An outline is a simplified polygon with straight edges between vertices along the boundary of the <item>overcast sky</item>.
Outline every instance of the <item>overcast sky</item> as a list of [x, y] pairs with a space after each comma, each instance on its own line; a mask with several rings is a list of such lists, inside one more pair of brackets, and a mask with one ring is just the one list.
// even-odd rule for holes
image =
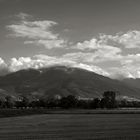
[[114, 78], [120, 78], [127, 77], [140, 78], [140, 0], [0, 0], [0, 74], [8, 73], [6, 71], [15, 71], [28, 68], [37, 68], [55, 65], [64, 65], [84, 68], [97, 73]]

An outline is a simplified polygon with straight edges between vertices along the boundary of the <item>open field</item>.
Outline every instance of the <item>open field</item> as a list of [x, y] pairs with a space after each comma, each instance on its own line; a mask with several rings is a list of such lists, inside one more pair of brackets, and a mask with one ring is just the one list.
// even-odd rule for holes
[[126, 140], [139, 140], [140, 138], [140, 114], [46, 114], [42, 115], [36, 115], [26, 116], [14, 117], [0, 118], [0, 140], [34, 140], [94, 140], [98, 139], [105, 140], [103, 139], [110, 140], [119, 140], [117, 139]]
[[0, 109], [0, 118], [9, 117], [26, 116], [30, 115], [45, 114], [140, 114], [140, 108], [130, 108], [114, 109], [110, 110], [104, 109], [90, 109], [92, 110], [88, 109], [66, 109], [68, 110], [60, 109], [51, 109], [40, 108], [36, 109]]

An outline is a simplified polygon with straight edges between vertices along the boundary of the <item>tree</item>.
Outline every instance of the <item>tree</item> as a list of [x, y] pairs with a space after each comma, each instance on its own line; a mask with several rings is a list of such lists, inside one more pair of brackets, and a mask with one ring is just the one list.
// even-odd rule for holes
[[23, 107], [26, 107], [24, 108], [28, 107], [29, 103], [29, 100], [26, 96], [22, 96], [22, 101]]
[[15, 103], [14, 99], [9, 95], [5, 97], [5, 104], [7, 108], [11, 108], [14, 107]]
[[115, 108], [116, 106], [116, 99], [115, 101], [116, 93], [113, 91], [106, 91], [105, 93], [104, 91], [103, 97], [101, 101], [101, 103], [100, 103], [103, 108], [105, 107], [106, 108]]
[[40, 101], [41, 100], [37, 99], [35, 100], [34, 100], [29, 103], [29, 107], [36, 108], [42, 107], [40, 105]]
[[65, 108], [75, 108], [77, 105], [78, 100], [77, 99], [75, 96], [71, 95], [70, 95], [66, 97], [62, 97], [60, 100], [60, 107]]
[[100, 106], [102, 109], [106, 107], [106, 99], [104, 98], [102, 98], [100, 102]]
[[14, 105], [18, 108], [27, 108], [29, 105], [29, 99], [24, 95], [19, 96], [19, 98], [21, 99], [16, 101], [16, 105]]
[[48, 108], [54, 108], [58, 106], [58, 99], [55, 98], [55, 97], [51, 97], [47, 99], [46, 102]]
[[84, 109], [82, 108], [87, 109], [89, 108], [89, 101], [85, 100], [78, 100], [77, 105], [78, 108], [81, 108]]
[[99, 104], [100, 102], [99, 98], [97, 98], [93, 99], [90, 103], [90, 108], [97, 109], [95, 108], [99, 108]]
[[6, 107], [5, 103], [5, 99], [4, 98], [0, 98], [0, 108], [5, 108]]

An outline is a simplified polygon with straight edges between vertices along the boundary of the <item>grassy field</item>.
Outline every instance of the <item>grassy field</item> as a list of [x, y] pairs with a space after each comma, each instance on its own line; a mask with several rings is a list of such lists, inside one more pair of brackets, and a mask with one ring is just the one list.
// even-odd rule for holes
[[14, 117], [0, 118], [0, 140], [94, 140], [98, 139], [105, 140], [140, 140], [140, 114], [45, 114], [43, 115], [34, 115], [26, 116]]
[[132, 108], [116, 109], [111, 110], [103, 109], [95, 109], [91, 110], [87, 109], [69, 109], [65, 110], [61, 109], [46, 109], [41, 108], [39, 109], [0, 109], [0, 118], [8, 117], [25, 116], [29, 115], [46, 114], [140, 114], [140, 108]]

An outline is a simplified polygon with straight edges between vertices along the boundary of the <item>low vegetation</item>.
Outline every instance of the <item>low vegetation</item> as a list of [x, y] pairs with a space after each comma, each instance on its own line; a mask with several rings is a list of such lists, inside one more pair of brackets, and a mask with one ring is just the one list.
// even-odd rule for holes
[[72, 114], [47, 114], [45, 115], [37, 115], [27, 116], [8, 118], [1, 118], [0, 121], [0, 140], [24, 140], [22, 139], [29, 140], [139, 140], [140, 138], [140, 114], [87, 114], [76, 114], [78, 115]]
[[18, 99], [8, 95], [4, 98], [1, 98], [0, 101], [0, 108], [22, 108], [20, 109], [27, 108], [57, 108], [68, 109], [72, 108], [83, 109], [96, 109], [98, 108], [105, 109], [103, 108], [110, 109], [124, 107], [140, 107], [140, 102], [136, 101], [118, 100], [116, 100], [116, 93], [113, 91], [106, 91], [105, 93], [104, 91], [102, 98], [98, 98], [83, 100], [85, 99], [80, 99], [72, 95], [68, 95], [67, 97], [61, 97], [57, 96], [53, 97], [46, 97], [30, 99], [29, 100], [28, 96], [23, 95], [18, 97]]

